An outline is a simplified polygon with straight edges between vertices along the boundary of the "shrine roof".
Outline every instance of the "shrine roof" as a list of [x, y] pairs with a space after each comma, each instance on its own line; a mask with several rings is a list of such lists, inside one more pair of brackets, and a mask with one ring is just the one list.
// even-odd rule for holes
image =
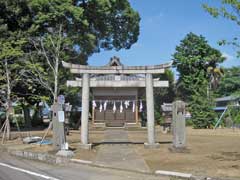
[[121, 63], [119, 58], [118, 58], [114, 56], [114, 57], [110, 59], [110, 61], [107, 65], [103, 66], [92, 66], [76, 64], [68, 63], [63, 61], [62, 63], [65, 68], [69, 68], [70, 69], [72, 73], [83, 74], [81, 73], [100, 74], [119, 74], [117, 73], [126, 74], [141, 74], [150, 73], [155, 74], [160, 73], [164, 73], [164, 70], [171, 67], [172, 63], [173, 62], [163, 64], [147, 66], [126, 66]]

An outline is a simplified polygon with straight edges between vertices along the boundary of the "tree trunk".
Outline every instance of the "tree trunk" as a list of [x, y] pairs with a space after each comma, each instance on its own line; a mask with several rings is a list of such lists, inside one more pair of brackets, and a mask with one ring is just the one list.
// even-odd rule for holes
[[[10, 119], [9, 121], [10, 114], [9, 110], [7, 110], [6, 113], [6, 139], [9, 140], [10, 138]], [[11, 108], [7, 108], [9, 109]]]
[[43, 119], [41, 115], [41, 110], [39, 104], [39, 102], [37, 102], [35, 110], [33, 117], [32, 126], [36, 127], [42, 125]]
[[57, 69], [56, 69], [55, 69], [54, 82], [54, 101], [52, 102], [56, 103], [57, 101], [58, 90], [58, 66], [56, 63], [55, 67], [56, 68], [57, 68]]
[[31, 122], [30, 111], [29, 107], [25, 105], [23, 105], [22, 108], [23, 108], [24, 116], [25, 128], [29, 129], [30, 130], [32, 126]]
[[7, 59], [5, 59], [5, 66], [7, 86], [7, 100], [6, 115], [6, 137], [8, 141], [10, 138], [10, 120], [9, 118], [11, 109], [12, 109], [11, 96], [10, 78], [10, 72], [9, 72]]
[[59, 38], [58, 36], [59, 40], [57, 41], [59, 41], [56, 48], [57, 48], [56, 51], [55, 61], [55, 65], [54, 70], [55, 70], [54, 75], [54, 101], [52, 102], [56, 103], [57, 102], [58, 90], [58, 83], [59, 67], [59, 62], [60, 50], [62, 39], [62, 23], [59, 28]]

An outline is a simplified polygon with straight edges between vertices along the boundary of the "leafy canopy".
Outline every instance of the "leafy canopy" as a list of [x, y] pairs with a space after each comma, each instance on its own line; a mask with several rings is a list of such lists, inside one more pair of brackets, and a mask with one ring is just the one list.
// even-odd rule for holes
[[202, 78], [198, 79], [200, 73], [203, 73], [203, 77], [206, 79], [208, 78], [208, 68], [213, 66], [213, 68], [217, 67], [219, 63], [223, 62], [226, 59], [222, 55], [220, 51], [211, 47], [203, 36], [199, 36], [193, 33], [189, 33], [180, 43], [180, 45], [176, 47], [176, 51], [173, 56], [173, 64], [176, 68], [179, 73], [179, 79], [177, 83], [178, 89], [178, 94], [185, 100], [189, 100], [189, 98], [196, 90], [196, 88], [193, 88], [195, 84], [198, 84], [202, 82]]
[[[9, 1], [0, 0], [0, 7], [1, 11], [0, 18], [0, 34], [1, 58], [7, 54], [2, 52], [3, 46], [9, 50], [9, 54], [21, 53], [26, 61], [30, 61], [26, 55], [30, 53], [36, 54], [36, 50], [33, 45], [32, 40], [36, 40], [37, 41], [42, 39], [49, 40], [49, 37], [56, 34], [61, 25], [63, 28], [64, 45], [60, 55], [62, 61], [63, 60], [73, 61], [77, 63], [85, 64], [89, 56], [102, 50], [109, 50], [114, 49], [119, 50], [123, 48], [129, 49], [138, 39], [140, 18], [138, 12], [132, 9], [128, 0], [7, 0]], [[45, 74], [49, 72], [46, 63], [44, 63], [42, 57], [34, 55], [33, 61], [39, 68], [41, 64], [40, 70]], [[31, 83], [28, 87], [24, 85], [22, 88], [15, 88], [23, 93], [34, 94], [37, 92], [30, 89], [36, 89], [35, 84]], [[60, 75], [59, 79], [61, 85], [65, 84], [65, 80], [71, 75], [60, 66]], [[48, 48], [47, 51], [51, 58], [51, 52], [53, 49]], [[23, 82], [32, 81], [24, 79]], [[22, 66], [19, 70], [26, 67]], [[20, 43], [23, 41], [27, 43]], [[40, 90], [44, 93], [47, 92]]]
[[162, 88], [160, 87], [154, 88], [154, 97], [155, 107], [154, 105], [155, 111], [155, 117], [158, 121], [162, 119], [161, 105], [163, 105], [163, 103], [171, 103], [174, 101], [175, 95], [175, 89], [174, 78], [174, 74], [172, 70], [168, 69], [167, 68], [164, 74], [154, 75], [154, 78], [158, 78], [162, 80], [167, 80], [169, 83], [169, 87], [167, 88]]
[[[221, 5], [220, 5], [217, 7], [210, 6], [207, 4], [203, 4], [203, 8], [211, 15], [216, 18], [221, 17], [225, 18], [233, 22], [237, 25], [240, 26], [240, 1], [238, 0], [221, 0]], [[239, 37], [232, 37], [234, 38], [230, 41], [224, 40], [219, 41], [219, 45], [224, 45], [228, 44], [229, 45], [233, 45], [236, 49], [237, 47], [237, 55], [239, 58], [240, 54], [240, 50]]]
[[99, 52], [101, 49], [108, 50], [115, 48], [117, 50], [124, 48], [128, 49], [137, 41], [139, 33], [139, 24], [140, 18], [138, 13], [132, 9], [128, 1], [126, 0], [92, 0], [88, 1], [82, 0], [32, 0], [28, 3], [34, 18], [34, 23], [31, 27], [31, 32], [41, 31], [43, 34], [56, 31], [60, 24], [63, 26], [63, 31], [65, 35], [72, 43], [71, 50], [74, 45], [80, 55], [79, 57], [85, 60], [94, 53]]
[[219, 86], [216, 91], [216, 94], [218, 97], [229, 96], [231, 95], [236, 96], [234, 95], [239, 96], [240, 94], [240, 67], [233, 67], [231, 68], [225, 68], [224, 71], [225, 72], [223, 77], [219, 83]]
[[174, 55], [173, 54], [174, 60], [174, 65], [177, 69], [177, 70], [180, 74], [180, 78], [185, 75], [193, 73], [200, 70], [204, 70], [206, 73], [208, 67], [216, 67], [218, 63], [222, 63], [225, 59], [222, 55], [220, 51], [211, 47], [203, 36], [199, 36], [193, 33], [190, 33], [186, 35], [186, 37], [181, 41], [180, 45], [176, 47], [176, 51]]

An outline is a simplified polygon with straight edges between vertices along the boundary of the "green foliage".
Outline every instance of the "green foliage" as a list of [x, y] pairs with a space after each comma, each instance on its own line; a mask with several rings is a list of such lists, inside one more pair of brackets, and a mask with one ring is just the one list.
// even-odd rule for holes
[[[86, 61], [88, 57], [94, 53], [98, 52], [102, 49], [108, 50], [114, 48], [118, 50], [125, 48], [129, 49], [138, 39], [139, 31], [139, 24], [140, 18], [138, 13], [132, 9], [128, 1], [126, 0], [93, 0], [89, 1], [81, 0], [83, 1], [65, 0], [50, 0], [46, 1], [40, 0], [31, 0], [28, 5], [34, 17], [34, 23], [31, 27], [31, 32], [35, 32], [50, 33], [55, 31], [61, 23], [63, 26], [65, 37], [67, 37], [72, 44], [78, 47], [79, 59]], [[69, 48], [73, 50], [73, 47]]]
[[219, 97], [234, 95], [240, 95], [240, 67], [233, 67], [231, 68], [225, 68], [224, 71], [225, 72], [223, 77], [219, 83], [219, 86], [216, 91], [216, 95]]
[[176, 47], [176, 51], [173, 56], [174, 60], [173, 64], [177, 69], [179, 73], [179, 79], [177, 83], [177, 93], [183, 100], [188, 101], [192, 94], [195, 94], [196, 88], [195, 86], [201, 83], [202, 79], [197, 78], [200, 73], [203, 73], [203, 78], [206, 79], [208, 78], [208, 68], [210, 67], [217, 68], [218, 64], [224, 61], [225, 59], [220, 52], [220, 51], [213, 48], [208, 44], [206, 40], [203, 36], [199, 36], [192, 33], [189, 33], [181, 42], [179, 46]]
[[[37, 41], [40, 37], [44, 44], [47, 56], [49, 57], [53, 56], [55, 58], [57, 54], [60, 61], [68, 61], [81, 64], [86, 64], [88, 57], [97, 52], [100, 52], [101, 49], [106, 50], [115, 49], [119, 50], [123, 48], [129, 49], [132, 44], [136, 42], [139, 34], [139, 24], [140, 18], [138, 13], [132, 9], [128, 1], [126, 0], [94, 0], [90, 1], [56, 0], [45, 1], [39, 0], [34, 0], [29, 3], [29, 8], [30, 8], [35, 20], [31, 27], [31, 32]], [[49, 74], [49, 68], [43, 60], [39, 56], [35, 54], [34, 62], [38, 67], [41, 66], [43, 71], [42, 72], [44, 80], [51, 87], [53, 87], [54, 80], [53, 75]], [[73, 75], [68, 72], [59, 65], [59, 75], [58, 79], [60, 87], [58, 92], [62, 92], [66, 89], [65, 85], [66, 79], [73, 79]], [[58, 32], [61, 25], [63, 27], [60, 45], [61, 49], [60, 54], [56, 53], [56, 46], [53, 45], [60, 41]]]
[[[0, 0], [0, 6], [1, 10], [0, 19], [0, 60], [4, 57], [14, 57], [22, 62], [15, 68], [19, 71], [11, 71], [12, 76], [14, 74], [20, 75], [27, 71], [30, 71], [29, 75], [39, 76], [31, 70], [36, 69], [51, 86], [53, 79], [46, 61], [43, 60], [43, 56], [36, 53], [36, 49], [31, 41], [39, 41], [43, 40], [46, 47], [46, 52], [50, 59], [57, 54], [53, 47], [59, 40], [57, 35], [59, 27], [63, 26], [62, 34], [60, 58], [60, 62], [63, 60], [82, 64], [86, 64], [89, 56], [102, 50], [107, 50], [114, 49], [119, 50], [123, 48], [129, 49], [138, 39], [140, 18], [138, 13], [132, 9], [128, 0], [93, 0], [89, 1], [85, 0], [18, 0]], [[24, 76], [21, 81], [16, 83], [13, 87], [13, 93], [19, 97], [24, 98], [23, 102], [26, 103], [34, 104], [42, 99], [49, 100], [50, 92], [44, 87], [40, 86], [31, 78]], [[73, 79], [74, 77], [60, 65], [58, 78], [60, 86], [60, 93], [66, 90], [65, 83], [67, 79]], [[0, 76], [0, 84], [3, 84], [2, 76]], [[32, 54], [30, 59], [28, 54]], [[16, 65], [15, 60], [12, 65]], [[2, 66], [0, 70], [2, 74]]]
[[154, 88], [154, 97], [155, 107], [154, 105], [155, 111], [155, 120], [156, 118], [159, 124], [163, 119], [162, 118], [161, 105], [164, 103], [171, 103], [174, 101], [175, 95], [174, 77], [174, 72], [169, 69], [167, 69], [164, 74], [155, 75], [154, 78], [158, 78], [161, 80], [168, 80], [169, 84], [169, 87], [167, 88]]
[[18, 41], [12, 40], [6, 40], [8, 41], [1, 39], [0, 44], [0, 59], [2, 60], [11, 58], [18, 57], [23, 55], [22, 45], [26, 43], [27, 42], [23, 39], [17, 40]]
[[[221, 0], [221, 5], [218, 7], [214, 7], [210, 6], [207, 4], [203, 4], [203, 8], [211, 15], [216, 18], [221, 17], [225, 18], [235, 23], [239, 26], [240, 26], [240, 2], [237, 0]], [[228, 44], [229, 45], [233, 45], [236, 49], [237, 47], [237, 55], [239, 58], [240, 54], [240, 48], [239, 39], [238, 37], [234, 37], [231, 41], [223, 40], [219, 41], [219, 45], [224, 45]]]
[[240, 3], [238, 0], [221, 0], [222, 5], [220, 6], [222, 7], [210, 7], [209, 5], [205, 4], [203, 4], [203, 8], [208, 12], [214, 17], [216, 18], [220, 16], [221, 16], [230, 20], [233, 21], [239, 25], [240, 25], [239, 15]]
[[[208, 89], [209, 81], [212, 82], [212, 76], [217, 77], [213, 74], [209, 77], [209, 71], [210, 67], [213, 69], [217, 69], [218, 64], [224, 61], [225, 59], [219, 51], [211, 47], [203, 36], [199, 36], [192, 33], [189, 33], [181, 42], [179, 46], [176, 47], [176, 51], [173, 56], [174, 60], [173, 64], [177, 69], [179, 73], [179, 78], [177, 84], [177, 96], [189, 104], [189, 109], [192, 115], [192, 119], [195, 128], [203, 128], [210, 127], [213, 121], [215, 116], [213, 110], [212, 111], [211, 97], [208, 97]], [[213, 70], [214, 74], [216, 72]]]
[[229, 109], [228, 110], [232, 120], [234, 124], [240, 124], [240, 115], [239, 111], [240, 113], [240, 108], [235, 106], [230, 106], [228, 107]]
[[223, 62], [225, 58], [222, 55], [220, 51], [211, 47], [203, 36], [199, 36], [193, 33], [190, 33], [186, 35], [186, 36], [181, 42], [179, 46], [176, 47], [176, 53], [173, 55], [174, 59], [174, 66], [176, 66], [179, 73], [180, 73], [180, 78], [182, 75], [194, 73], [199, 70], [203, 70], [207, 71], [207, 68], [210, 66], [214, 67], [219, 63]]
[[[26, 86], [25, 82], [27, 82], [21, 78], [21, 71], [24, 67], [23, 63], [25, 60], [24, 55], [25, 57], [26, 49], [30, 49], [28, 42], [28, 38], [29, 34], [28, 31], [30, 27], [34, 20], [33, 20], [29, 9], [27, 5], [27, 1], [17, 0], [13, 1], [13, 0], [6, 1], [4, 0], [0, 0], [1, 13], [0, 16], [0, 67], [1, 65], [0, 72], [1, 73], [0, 84], [1, 88], [3, 88], [5, 92], [4, 95], [6, 99], [7, 80], [6, 75], [6, 66], [9, 71], [9, 75], [11, 94], [11, 98], [13, 95], [15, 100], [17, 96], [21, 96], [26, 93], [20, 90], [24, 90]], [[28, 92], [28, 97], [33, 92]]]
[[192, 119], [186, 119], [186, 126], [194, 127], [194, 125]]
[[216, 115], [214, 111], [213, 110], [213, 104], [211, 104], [212, 101], [208, 98], [207, 97], [207, 93], [206, 88], [208, 84], [207, 80], [204, 77], [204, 73], [200, 73], [197, 78], [202, 80], [201, 82], [194, 86], [195, 90], [194, 94], [191, 95], [191, 98], [189, 104], [189, 109], [191, 113], [191, 118], [193, 123], [193, 127], [196, 128], [211, 128], [215, 121]]
[[[9, 5], [7, 9], [3, 9], [0, 16], [0, 76], [0, 89], [6, 92], [7, 90], [8, 79], [11, 86], [10, 88], [15, 84], [18, 79], [19, 81], [19, 70], [21, 66], [21, 65], [18, 59], [24, 54], [23, 47], [26, 43], [26, 39], [20, 36], [21, 31], [17, 34], [15, 30], [14, 30], [12, 26], [17, 26], [20, 21], [21, 20], [18, 20], [14, 21], [15, 17], [14, 15], [20, 14], [20, 12], [15, 12], [13, 15], [12, 19], [8, 19], [10, 18], [8, 13], [11, 11], [13, 12], [14, 11], [9, 8], [13, 8], [12, 3], [9, 3]], [[0, 1], [0, 7], [7, 3], [5, 3], [2, 1]], [[7, 78], [7, 73], [9, 77]]]
[[25, 42], [24, 40], [8, 41], [7, 37], [6, 39], [0, 38], [0, 92], [1, 90], [0, 98], [0, 102], [5, 103], [10, 101], [14, 97], [14, 93], [12, 91], [13, 87], [19, 82], [21, 78], [19, 74], [21, 66], [21, 63], [18, 58], [19, 58], [23, 55], [22, 46]]
[[[240, 97], [240, 67], [233, 67], [231, 68], [225, 68], [224, 71], [225, 72], [223, 77], [220, 82], [218, 88], [217, 88], [215, 93], [217, 97], [231, 96]], [[228, 113], [225, 113], [225, 116], [229, 116], [229, 117], [235, 124], [239, 124], [240, 122], [240, 108], [236, 106], [228, 106]], [[230, 103], [229, 105], [231, 105]]]

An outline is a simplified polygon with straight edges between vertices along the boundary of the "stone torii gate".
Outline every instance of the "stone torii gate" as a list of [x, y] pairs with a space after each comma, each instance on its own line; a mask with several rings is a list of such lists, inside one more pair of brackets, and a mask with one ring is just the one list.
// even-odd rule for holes
[[[160, 74], [164, 73], [167, 68], [171, 67], [171, 63], [164, 64], [151, 66], [122, 66], [124, 65], [116, 66], [91, 66], [74, 64], [70, 63], [62, 62], [65, 68], [69, 68], [71, 73], [82, 74], [82, 78], [75, 81], [68, 81], [67, 84], [69, 86], [78, 87], [82, 87], [82, 104], [81, 127], [81, 148], [90, 149], [91, 145], [89, 142], [88, 124], [89, 106], [89, 97], [90, 87], [145, 87], [146, 89], [147, 120], [148, 142], [144, 144], [146, 148], [156, 148], [160, 145], [155, 142], [155, 128], [154, 105], [154, 100], [153, 87], [168, 87], [168, 81], [161, 81], [153, 79], [152, 74]], [[102, 80], [98, 81], [90, 79], [90, 74], [141, 74], [145, 75], [145, 80], [125, 81], [121, 80], [117, 81], [110, 81]]]

